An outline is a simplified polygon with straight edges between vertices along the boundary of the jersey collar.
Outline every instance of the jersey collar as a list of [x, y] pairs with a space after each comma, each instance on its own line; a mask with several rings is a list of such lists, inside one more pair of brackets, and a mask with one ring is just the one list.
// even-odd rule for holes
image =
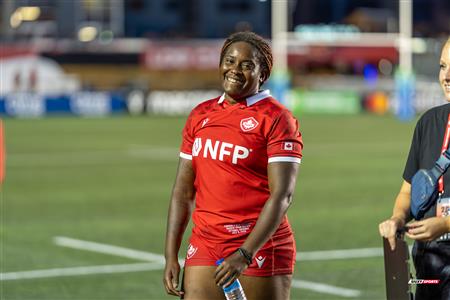
[[[251, 97], [246, 98], [246, 102], [247, 106], [250, 106], [266, 98], [271, 96], [270, 94], [270, 90], [264, 90], [260, 92], [251, 96]], [[225, 92], [219, 99], [218, 103], [220, 104], [224, 102], [225, 98]]]

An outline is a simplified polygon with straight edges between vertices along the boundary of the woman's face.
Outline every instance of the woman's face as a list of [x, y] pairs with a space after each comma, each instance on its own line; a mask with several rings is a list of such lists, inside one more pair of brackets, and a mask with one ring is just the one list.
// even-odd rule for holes
[[442, 50], [442, 52], [440, 60], [440, 64], [439, 81], [444, 92], [444, 94], [448, 102], [450, 102], [450, 41], [447, 41]]
[[227, 48], [220, 65], [220, 72], [222, 80], [222, 85], [227, 99], [232, 100], [238, 100], [252, 95], [258, 92], [263, 76], [261, 67], [258, 60], [257, 51], [251, 44], [244, 42], [235, 42]]

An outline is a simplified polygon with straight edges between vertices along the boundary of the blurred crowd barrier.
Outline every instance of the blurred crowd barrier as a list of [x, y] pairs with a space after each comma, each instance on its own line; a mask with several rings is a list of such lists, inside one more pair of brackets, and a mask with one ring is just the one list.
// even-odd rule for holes
[[0, 98], [0, 115], [4, 115], [14, 117], [42, 117], [52, 115], [65, 115], [88, 116], [105, 116], [113, 114], [119, 114], [127, 112], [126, 100], [119, 94], [104, 92], [97, 92], [81, 91], [69, 94], [54, 96], [50, 96], [42, 94], [29, 92], [22, 92], [12, 93]]
[[[186, 114], [198, 103], [218, 96], [222, 93], [218, 68], [222, 40], [172, 40], [168, 41], [118, 40], [108, 45], [94, 44], [82, 45], [67, 41], [42, 42], [28, 48], [24, 45], [5, 45], [0, 54], [2, 73], [0, 85], [0, 115], [16, 117], [37, 117], [51, 115], [105, 116], [112, 114], [144, 114], [181, 115]], [[399, 109], [398, 94], [396, 89], [395, 68], [397, 64], [397, 50], [391, 47], [378, 48], [293, 45], [288, 50], [289, 84], [284, 104], [297, 114], [355, 114], [366, 112], [377, 114], [395, 113]], [[417, 114], [445, 102], [437, 79], [438, 65], [436, 56], [439, 51], [438, 42], [433, 42], [429, 52], [417, 54], [415, 60], [416, 70], [412, 105]], [[269, 81], [264, 88], [269, 88], [276, 94], [275, 86]]]
[[[24, 118], [57, 115], [68, 115], [98, 117], [116, 114], [143, 115], [186, 115], [197, 105], [203, 101], [217, 97], [223, 93], [219, 90], [156, 90], [146, 91], [139, 89], [131, 89], [133, 90], [112, 92], [106, 91], [80, 91], [58, 95], [48, 95], [32, 92], [15, 92], [0, 96], [0, 116], [6, 116]], [[385, 91], [376, 90], [368, 92], [359, 92], [351, 89], [343, 90], [333, 90], [293, 88], [288, 91], [286, 104], [296, 115], [307, 114], [348, 114], [371, 113], [381, 115], [395, 112], [398, 105], [395, 94], [395, 90]], [[416, 86], [416, 96], [413, 104], [416, 112], [420, 113], [431, 107], [439, 105], [444, 103], [441, 88], [436, 82], [418, 82]]]

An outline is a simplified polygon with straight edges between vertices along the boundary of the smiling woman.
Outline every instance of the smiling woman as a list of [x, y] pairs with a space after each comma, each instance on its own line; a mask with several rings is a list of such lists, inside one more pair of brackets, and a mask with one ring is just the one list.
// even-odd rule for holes
[[[435, 165], [438, 158], [449, 148], [450, 138], [450, 36], [443, 47], [439, 64], [439, 80], [447, 103], [433, 108], [423, 114], [416, 125], [406, 165], [403, 174], [403, 182], [396, 198], [392, 216], [379, 224], [380, 235], [388, 239], [392, 249], [396, 246], [396, 233], [403, 228], [406, 236], [415, 241], [412, 253], [417, 279], [438, 279], [439, 284], [422, 284], [417, 286], [415, 296], [416, 300], [429, 299], [450, 299], [450, 190], [448, 186], [450, 182], [450, 171], [445, 172], [439, 179], [438, 187], [433, 190], [439, 195], [434, 198], [433, 205], [427, 208], [423, 216], [413, 214], [411, 208], [418, 205], [412, 196], [412, 184], [414, 188], [427, 187], [420, 183], [413, 183], [413, 178], [420, 169], [430, 169]], [[409, 222], [415, 217], [415, 221]]]
[[249, 44], [245, 42], [237, 42], [237, 43], [230, 45], [227, 49], [221, 64], [220, 69], [223, 81], [223, 88], [226, 94], [226, 98], [229, 102], [236, 103], [238, 100], [247, 96], [255, 94], [258, 90], [264, 75], [259, 64], [258, 65], [257, 51]]
[[[236, 33], [226, 40], [222, 48], [220, 59], [220, 70], [222, 77], [224, 90], [228, 97], [228, 101], [234, 101], [233, 97], [238, 99], [256, 93], [261, 85], [269, 78], [273, 63], [273, 59], [271, 49], [268, 43], [263, 39], [257, 35], [250, 32]], [[242, 70], [240, 73], [236, 72], [238, 67]], [[238, 91], [245, 95], [234, 94]]]
[[[272, 53], [269, 44], [261, 37], [251, 32], [241, 32], [231, 35], [225, 42], [221, 51], [219, 68], [224, 92], [222, 96], [204, 102], [193, 109], [184, 128], [178, 170], [172, 194], [167, 225], [165, 256], [166, 264], [163, 280], [167, 293], [189, 299], [225, 299], [221, 286], [227, 287], [239, 277], [248, 300], [263, 299], [281, 300], [289, 299], [292, 276], [296, 254], [294, 237], [285, 213], [292, 201], [303, 145], [298, 123], [291, 113], [271, 96], [269, 90], [260, 90], [262, 84], [269, 78], [272, 66]], [[180, 288], [178, 255], [182, 238], [192, 212], [194, 225], [186, 257], [184, 277]], [[223, 258], [223, 262], [218, 267], [214, 263]]]

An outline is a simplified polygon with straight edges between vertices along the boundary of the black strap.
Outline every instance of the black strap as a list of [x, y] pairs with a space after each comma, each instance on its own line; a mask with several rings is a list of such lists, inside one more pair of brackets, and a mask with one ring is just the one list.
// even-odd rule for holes
[[449, 168], [450, 164], [450, 148], [449, 148], [442, 154], [441, 155], [436, 162], [436, 166], [438, 166], [441, 171], [441, 174], [445, 173], [448, 168]]
[[246, 259], [247, 265], [251, 265], [253, 259], [252, 256], [246, 249], [242, 248], [238, 248], [237, 250], [241, 256], [242, 256]]

